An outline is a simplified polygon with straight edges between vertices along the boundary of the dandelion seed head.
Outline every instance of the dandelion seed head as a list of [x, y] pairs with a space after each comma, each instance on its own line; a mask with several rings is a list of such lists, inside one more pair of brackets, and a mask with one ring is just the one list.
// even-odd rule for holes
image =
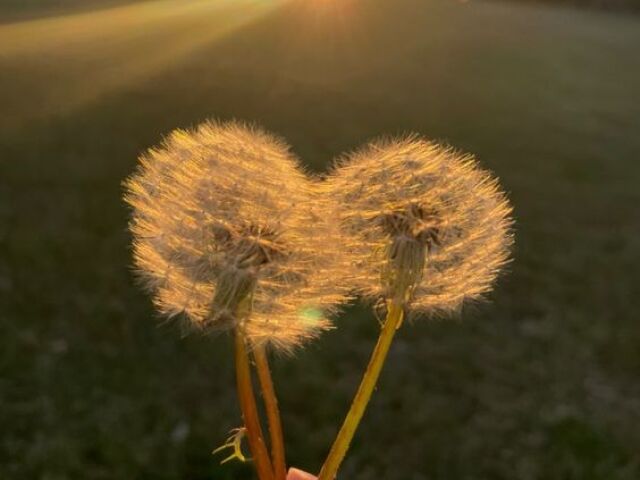
[[449, 313], [459, 310], [464, 301], [478, 299], [490, 290], [497, 275], [509, 258], [512, 242], [511, 225], [511, 208], [496, 180], [487, 172], [479, 168], [472, 157], [413, 136], [407, 138], [374, 142], [362, 149], [339, 160], [323, 187], [327, 195], [333, 199], [335, 217], [341, 225], [345, 247], [352, 259], [351, 281], [359, 292], [377, 302], [391, 300], [410, 305], [411, 312], [431, 315]]
[[253, 345], [270, 344], [282, 350], [289, 350], [331, 326], [327, 317], [345, 298], [345, 287], [335, 280], [336, 267], [344, 262], [334, 247], [337, 233], [328, 220], [326, 204], [284, 143], [259, 129], [240, 124], [207, 122], [191, 131], [177, 130], [168, 136], [160, 147], [151, 149], [141, 157], [139, 169], [126, 183], [125, 200], [134, 208], [131, 222], [135, 265], [146, 286], [153, 293], [155, 305], [161, 313], [169, 317], [186, 316], [190, 324], [202, 330], [213, 331], [241, 327]]

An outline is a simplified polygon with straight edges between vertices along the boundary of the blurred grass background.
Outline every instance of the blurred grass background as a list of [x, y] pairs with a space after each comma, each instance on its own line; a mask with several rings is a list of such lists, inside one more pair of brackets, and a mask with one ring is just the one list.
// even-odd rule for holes
[[[251, 468], [236, 464], [221, 465], [210, 453], [241, 420], [236, 405], [229, 337], [182, 336], [177, 326], [160, 323], [132, 277], [126, 207], [121, 200], [121, 181], [135, 169], [137, 155], [174, 128], [191, 126], [209, 117], [255, 121], [288, 139], [306, 164], [322, 172], [331, 158], [378, 135], [414, 131], [473, 153], [500, 177], [515, 206], [517, 221], [515, 260], [488, 304], [466, 309], [458, 319], [417, 323], [403, 327], [340, 478], [347, 480], [391, 479], [632, 480], [640, 478], [640, 189], [640, 17], [516, 3], [431, 0], [326, 0], [203, 2], [184, 0], [132, 5], [74, 16], [5, 22], [0, 28], [0, 479], [249, 479]], [[291, 464], [316, 472], [346, 411], [377, 334], [377, 324], [366, 307], [354, 306], [336, 322], [339, 328], [294, 357], [277, 359], [274, 366]], [[34, 17], [43, 10], [28, 10], [26, 2], [19, 13]], [[8, 2], [3, 11], [7, 19], [17, 11]]]

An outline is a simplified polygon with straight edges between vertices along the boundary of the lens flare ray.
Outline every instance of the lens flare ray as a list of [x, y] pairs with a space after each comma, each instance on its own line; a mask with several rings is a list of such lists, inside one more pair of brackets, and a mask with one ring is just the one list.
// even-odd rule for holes
[[0, 101], [8, 115], [4, 115], [0, 121], [0, 127], [19, 126], [30, 119], [50, 113], [65, 113], [95, 100], [111, 92], [145, 79], [174, 66], [197, 50], [210, 45], [263, 16], [282, 4], [284, 0], [264, 2], [252, 0], [162, 0], [102, 10], [21, 22], [0, 26], [0, 70], [13, 74], [5, 77], [24, 78], [22, 95], [4, 99], [2, 80], [0, 78]]

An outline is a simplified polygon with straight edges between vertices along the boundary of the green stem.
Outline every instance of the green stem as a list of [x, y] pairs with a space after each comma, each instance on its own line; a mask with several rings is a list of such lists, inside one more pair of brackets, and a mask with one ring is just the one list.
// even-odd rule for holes
[[275, 476], [275, 480], [286, 480], [286, 471], [285, 452], [281, 420], [276, 396], [270, 371], [267, 354], [264, 347], [256, 347], [253, 352], [257, 372], [263, 395], [264, 404], [268, 422], [270, 437], [272, 460]]
[[244, 336], [240, 328], [237, 327], [235, 337], [235, 353], [237, 385], [239, 400], [249, 445], [252, 455], [259, 480], [274, 480], [274, 474], [268, 452], [263, 439], [263, 435], [254, 394], [251, 377], [250, 365]]
[[388, 304], [388, 310], [386, 320], [364, 375], [349, 411], [327, 457], [317, 480], [333, 480], [348, 449], [374, 390], [395, 333], [401, 324], [403, 317], [403, 307], [391, 301]]

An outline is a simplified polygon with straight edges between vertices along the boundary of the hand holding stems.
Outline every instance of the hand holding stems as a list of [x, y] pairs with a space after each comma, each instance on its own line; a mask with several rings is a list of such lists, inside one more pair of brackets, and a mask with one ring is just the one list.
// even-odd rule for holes
[[[251, 451], [254, 458], [259, 480], [281, 480], [285, 478], [285, 461], [280, 418], [266, 354], [263, 348], [256, 348], [253, 352], [264, 399], [268, 419], [271, 442], [272, 459], [269, 458], [264, 442], [251, 382], [248, 357], [243, 337], [239, 329], [236, 335], [236, 362], [239, 396]], [[380, 374], [396, 331], [401, 326], [404, 314], [403, 305], [389, 300], [386, 320], [364, 376], [344, 422], [318, 477], [291, 468], [285, 480], [333, 480], [348, 449], [370, 399]]]

